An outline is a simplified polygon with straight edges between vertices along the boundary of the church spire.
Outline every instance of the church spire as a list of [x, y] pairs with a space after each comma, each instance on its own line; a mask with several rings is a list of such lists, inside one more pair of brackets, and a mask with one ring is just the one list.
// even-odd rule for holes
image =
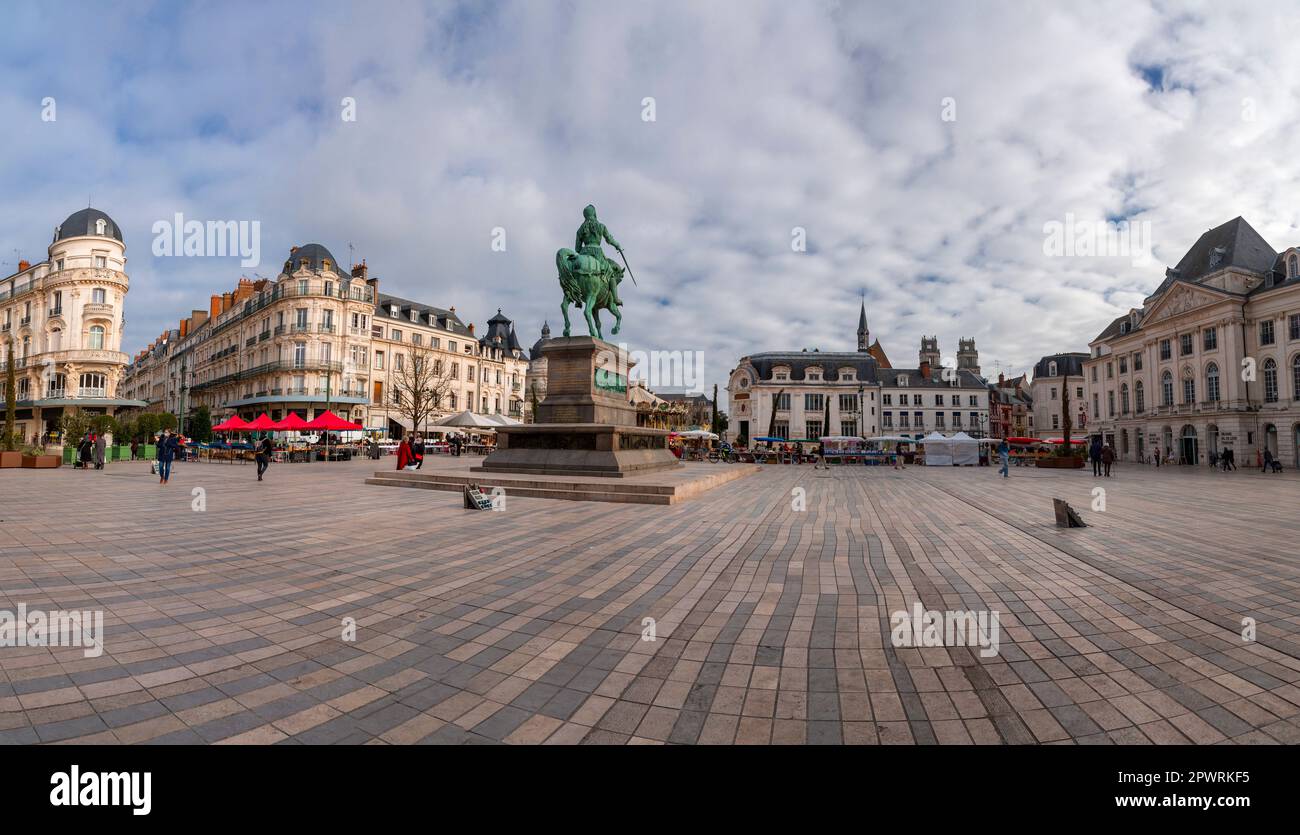
[[858, 351], [864, 352], [869, 350], [869, 331], [865, 309], [865, 297], [863, 296], [861, 304], [859, 321], [857, 333], [858, 341]]

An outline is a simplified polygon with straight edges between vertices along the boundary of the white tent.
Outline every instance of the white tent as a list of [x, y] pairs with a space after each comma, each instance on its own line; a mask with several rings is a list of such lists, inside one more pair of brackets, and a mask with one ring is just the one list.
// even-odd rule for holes
[[953, 445], [950, 439], [936, 432], [932, 432], [919, 441], [924, 444], [925, 466], [953, 466]]
[[487, 416], [477, 414], [468, 410], [460, 412], [432, 422], [437, 426], [491, 429], [502, 424]]
[[951, 463], [956, 466], [978, 466], [979, 460], [979, 441], [964, 432], [959, 432], [948, 439], [951, 446]]

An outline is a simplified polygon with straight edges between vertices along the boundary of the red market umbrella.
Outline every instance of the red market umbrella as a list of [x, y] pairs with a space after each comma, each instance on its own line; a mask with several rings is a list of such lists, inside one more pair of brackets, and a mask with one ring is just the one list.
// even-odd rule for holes
[[[1044, 443], [1053, 444], [1064, 444], [1064, 440], [1060, 438], [1044, 441]], [[1071, 445], [1087, 445], [1089, 442], [1085, 440], [1073, 440], [1069, 441]]]
[[275, 422], [271, 420], [265, 412], [257, 418], [247, 425], [245, 428], [252, 431], [272, 431], [279, 428]]
[[274, 429], [280, 431], [299, 431], [309, 428], [308, 422], [294, 412], [290, 412], [284, 419], [274, 424]]
[[249, 424], [236, 415], [212, 427], [212, 431], [242, 431], [248, 429]]
[[348, 421], [327, 410], [311, 421], [305, 424], [305, 428], [311, 430], [338, 431], [350, 431], [361, 430], [363, 426]]

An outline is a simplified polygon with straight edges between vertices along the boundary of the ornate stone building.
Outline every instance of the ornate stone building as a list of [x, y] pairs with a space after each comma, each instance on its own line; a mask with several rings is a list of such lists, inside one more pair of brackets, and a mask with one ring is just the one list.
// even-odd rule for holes
[[1177, 461], [1191, 464], [1206, 462], [1209, 455], [1231, 447], [1239, 464], [1253, 464], [1266, 447], [1285, 465], [1300, 466], [1300, 247], [1292, 246], [1276, 252], [1241, 216], [1203, 233], [1141, 307], [1117, 318], [1090, 343], [1091, 354], [1084, 365], [1091, 422], [1089, 432], [1110, 441], [1122, 460], [1145, 460], [1158, 448]]
[[[143, 405], [119, 394], [119, 387], [129, 357], [121, 351], [124, 301], [129, 288], [124, 242], [120, 227], [106, 214], [90, 207], [74, 213], [57, 227], [45, 261], [36, 264], [20, 261], [17, 272], [0, 280], [0, 369], [4, 368], [7, 347], [12, 344], [17, 375], [16, 430], [29, 442], [39, 435], [46, 439], [57, 429], [65, 410], [74, 409], [90, 414], [114, 414], [118, 409]], [[0, 411], [6, 406], [0, 397]]]
[[210, 296], [209, 310], [195, 310], [135, 356], [124, 384], [142, 408], [188, 415], [205, 404], [216, 421], [235, 413], [248, 421], [264, 412], [277, 421], [291, 412], [309, 420], [328, 409], [371, 430], [400, 435], [412, 428], [394, 401], [399, 373], [415, 349], [431, 348], [454, 376], [450, 393], [429, 420], [460, 410], [521, 416], [527, 362], [509, 320], [498, 312], [481, 338], [450, 309], [443, 309], [379, 293], [379, 278], [370, 277], [365, 262], [345, 271], [323, 245], [312, 244], [292, 249], [277, 279], [240, 279], [232, 291]]
[[[761, 353], [743, 357], [730, 375], [728, 385], [730, 427], [727, 437], [741, 442], [768, 435], [790, 439], [813, 439], [827, 434], [871, 436], [882, 434], [903, 434], [918, 437], [932, 431], [947, 433], [962, 431], [978, 436], [988, 431], [988, 390], [984, 381], [969, 367], [946, 369], [937, 364], [937, 338], [923, 336], [917, 369], [893, 368], [878, 341], [871, 343], [864, 304], [860, 313], [856, 352], [826, 352], [814, 351]], [[967, 356], [978, 369], [978, 357], [970, 340]]]
[[466, 409], [482, 414], [503, 414], [522, 421], [524, 412], [524, 387], [528, 364], [510, 320], [498, 310], [482, 336], [476, 338], [474, 325], [461, 322], [454, 307], [446, 310], [382, 294], [371, 325], [373, 363], [369, 427], [397, 436], [414, 429], [400, 407], [404, 368], [416, 351], [434, 360], [434, 374], [444, 379], [449, 390], [430, 416], [430, 421]]

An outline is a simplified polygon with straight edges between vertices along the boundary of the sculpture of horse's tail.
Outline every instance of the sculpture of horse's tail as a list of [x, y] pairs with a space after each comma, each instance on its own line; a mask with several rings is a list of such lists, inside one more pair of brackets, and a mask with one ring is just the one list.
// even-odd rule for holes
[[576, 252], [567, 248], [562, 248], [557, 251], [556, 262], [559, 280], [562, 290], [566, 299], [577, 307], [581, 307], [583, 303], [583, 296], [578, 279], [573, 269], [576, 265]]

